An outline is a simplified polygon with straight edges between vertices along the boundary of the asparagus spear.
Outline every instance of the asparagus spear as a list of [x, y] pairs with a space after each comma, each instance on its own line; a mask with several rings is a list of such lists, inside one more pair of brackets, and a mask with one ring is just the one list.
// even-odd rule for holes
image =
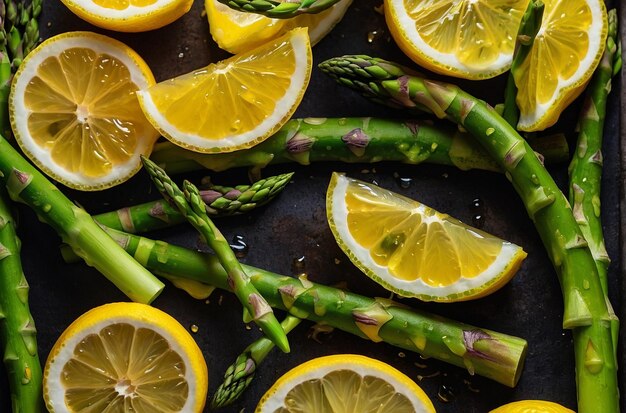
[[[587, 88], [583, 108], [579, 122], [579, 132], [576, 150], [569, 167], [570, 178], [569, 193], [569, 201], [573, 208], [574, 216], [593, 255], [604, 293], [608, 298], [608, 288], [607, 273], [610, 260], [605, 247], [600, 212], [600, 199], [602, 168], [602, 146], [603, 130], [606, 112], [607, 97], [611, 89], [611, 83], [615, 64], [620, 64], [616, 55], [617, 49], [617, 12], [613, 9], [608, 12], [609, 27], [605, 51], [598, 67]], [[613, 346], [616, 351], [619, 332], [619, 322], [609, 306], [612, 319]]]
[[164, 171], [153, 162], [142, 156], [143, 165], [157, 188], [164, 198], [173, 204], [179, 211], [196, 229], [214, 251], [228, 274], [228, 281], [236, 295], [255, 323], [259, 326], [269, 339], [275, 343], [282, 351], [289, 352], [289, 345], [286, 335], [263, 296], [256, 289], [238, 261], [229, 244], [211, 220], [206, 213], [206, 207], [197, 188], [188, 181], [184, 181], [184, 192], [180, 190]]
[[[270, 201], [283, 190], [290, 180], [294, 173], [287, 173], [259, 180], [251, 185], [242, 185], [235, 187], [228, 187], [212, 185], [200, 191], [200, 196], [206, 204], [206, 211], [208, 215], [216, 217], [228, 216], [249, 211]], [[185, 218], [178, 210], [162, 200], [158, 200], [97, 215], [93, 217], [99, 223], [108, 227], [133, 233], [140, 233], [168, 227], [185, 222]]]
[[[236, 358], [235, 362], [228, 367], [225, 373], [223, 382], [218, 387], [211, 400], [211, 408], [214, 409], [227, 406], [238, 400], [253, 380], [257, 367], [266, 357], [274, 347], [274, 343], [264, 337], [262, 337], [251, 344]], [[302, 320], [297, 317], [287, 315], [281, 324], [284, 331], [288, 333], [298, 325]]]
[[332, 6], [340, 0], [292, 0], [288, 1], [278, 0], [217, 0], [220, 2], [236, 10], [243, 12], [250, 12], [264, 15], [271, 18], [283, 19], [295, 17], [302, 14], [312, 14], [321, 12]]
[[[271, 164], [294, 162], [304, 165], [321, 161], [368, 162], [392, 161], [414, 164], [425, 162], [454, 166], [464, 170], [476, 168], [493, 171], [501, 171], [499, 167], [472, 138], [450, 125], [441, 123], [434, 124], [430, 121], [410, 120], [393, 120], [374, 118], [309, 118], [290, 120], [273, 136], [250, 149], [220, 154], [202, 154], [186, 150], [168, 142], [156, 144], [150, 158], [170, 173], [178, 173], [205, 168], [216, 171], [222, 171], [230, 168], [247, 166], [253, 168], [252, 175], [258, 175], [261, 168]], [[547, 162], [557, 162], [569, 159], [569, 149], [565, 139], [561, 134], [534, 140], [533, 147], [544, 156]]]
[[40, 219], [52, 226], [61, 237], [68, 244], [90, 265], [94, 267], [104, 275], [132, 300], [148, 304], [163, 290], [163, 283], [143, 268], [117, 245], [84, 210], [76, 206], [39, 172], [22, 157], [4, 138], [0, 137], [0, 184], [6, 187], [11, 198], [15, 201], [27, 204], [39, 215]]
[[516, 127], [519, 120], [519, 109], [516, 103], [517, 89], [514, 78], [514, 73], [519, 71], [521, 65], [531, 51], [534, 40], [541, 26], [544, 9], [544, 3], [540, 0], [531, 0], [522, 18], [516, 40], [515, 49], [509, 73], [505, 90], [505, 97], [502, 116], [511, 126]]
[[440, 117], [448, 117], [470, 132], [501, 166], [521, 198], [541, 238], [558, 275], [564, 298], [564, 310], [563, 327], [573, 330], [577, 376], [579, 413], [619, 411], [616, 367], [609, 321], [613, 318], [608, 309], [593, 257], [575, 219], [569, 204], [534, 152], [515, 130], [490, 107], [453, 85], [421, 78], [410, 74], [402, 67], [391, 62], [364, 56], [346, 56], [325, 61], [319, 67], [342, 84], [355, 89], [379, 102], [403, 102], [411, 109], [426, 110]]
[[[288, 311], [293, 316], [328, 325], [372, 341], [383, 342], [468, 369], [471, 374], [477, 374], [511, 387], [515, 386], [521, 374], [527, 346], [523, 339], [479, 328], [414, 309], [390, 300], [378, 298], [373, 299], [336, 288], [277, 274], [247, 265], [242, 265], [252, 283], [274, 308]], [[201, 253], [140, 236], [104, 228], [130, 254], [139, 258], [142, 265], [160, 275], [181, 277], [212, 285], [221, 289], [233, 291], [226, 272], [214, 255]], [[63, 256], [67, 262], [74, 261], [71, 250], [63, 248]]]
[[20, 244], [15, 231], [15, 222], [10, 212], [7, 202], [8, 196], [3, 188], [0, 193], [0, 336], [3, 359], [9, 379], [12, 407], [12, 412], [43, 412], [42, 383], [42, 372], [37, 350], [36, 333], [35, 323], [29, 309], [28, 298], [29, 286], [23, 273], [20, 257]]

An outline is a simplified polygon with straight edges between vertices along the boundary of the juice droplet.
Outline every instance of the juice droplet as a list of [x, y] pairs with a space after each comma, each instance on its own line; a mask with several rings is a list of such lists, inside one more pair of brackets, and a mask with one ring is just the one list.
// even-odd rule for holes
[[230, 245], [230, 246], [234, 252], [237, 258], [244, 258], [247, 254], [249, 250], [249, 247], [246, 243], [243, 236], [239, 235], [235, 235]]
[[448, 384], [441, 384], [438, 391], [437, 396], [439, 400], [445, 403], [447, 403], [455, 399], [455, 395], [454, 395], [452, 387]]
[[301, 256], [293, 259], [291, 269], [293, 274], [296, 275], [300, 274], [305, 273], [306, 265], [306, 258], [305, 256]]
[[397, 181], [400, 187], [404, 189], [407, 189], [412, 185], [413, 179], [409, 177], [403, 177], [399, 176], [397, 179]]
[[472, 218], [472, 226], [479, 229], [483, 228], [484, 224], [484, 216], [482, 215], [474, 215]]
[[199, 331], [199, 327], [195, 324], [192, 324], [190, 327], [190, 331], [193, 333], [197, 333]]

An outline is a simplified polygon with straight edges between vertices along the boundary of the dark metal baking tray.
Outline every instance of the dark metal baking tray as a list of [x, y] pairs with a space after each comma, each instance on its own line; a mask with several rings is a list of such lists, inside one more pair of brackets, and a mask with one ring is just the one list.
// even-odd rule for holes
[[[260, 367], [252, 385], [240, 401], [223, 412], [253, 411], [260, 397], [278, 377], [296, 365], [317, 356], [340, 353], [358, 353], [384, 360], [416, 380], [433, 400], [438, 412], [486, 412], [506, 402], [528, 398], [552, 400], [574, 409], [576, 404], [575, 380], [571, 334], [561, 328], [562, 300], [557, 278], [534, 228], [510, 183], [500, 174], [423, 164], [414, 166], [385, 163], [370, 165], [330, 164], [303, 166], [286, 165], [267, 168], [265, 175], [295, 170], [294, 182], [271, 204], [244, 216], [221, 219], [217, 223], [229, 240], [240, 234], [250, 248], [243, 262], [283, 274], [294, 275], [293, 261], [303, 257], [309, 279], [330, 285], [346, 280], [349, 290], [372, 296], [390, 295], [359, 272], [337, 247], [326, 221], [324, 198], [331, 171], [341, 171], [406, 195], [469, 223], [477, 213], [483, 216], [483, 229], [523, 246], [529, 255], [515, 279], [495, 294], [476, 301], [445, 305], [402, 300], [406, 304], [482, 327], [523, 337], [530, 343], [525, 367], [518, 386], [512, 389], [480, 377], [473, 377], [463, 370], [396, 349], [389, 345], [372, 343], [339, 331], [323, 336], [320, 344], [307, 336], [312, 323], [304, 322], [290, 334], [291, 354], [280, 354], [276, 349]], [[36, 323], [42, 364], [58, 336], [75, 318], [92, 307], [109, 302], [128, 300], [96, 271], [82, 264], [65, 265], [57, 249], [61, 240], [26, 207], [18, 206], [24, 270], [31, 287], [31, 307]], [[70, 13], [59, 0], [46, 0], [40, 25], [43, 38], [70, 30], [88, 30], [104, 33], [126, 42], [142, 55], [160, 81], [229, 56], [212, 42], [200, 0], [185, 17], [162, 29], [146, 33], [124, 34], [107, 32], [90, 26]], [[200, 328], [194, 335], [205, 356], [210, 371], [210, 394], [216, 389], [225, 370], [243, 348], [260, 334], [257, 329], [242, 324], [240, 306], [232, 294], [216, 291], [208, 301], [193, 299], [170, 284], [153, 304], [171, 314], [187, 327], [195, 324]], [[602, 206], [607, 248], [613, 260], [610, 269], [611, 298], [617, 312], [624, 317], [620, 230], [620, 205], [624, 201], [620, 131], [620, 93], [611, 93], [605, 136]], [[355, 0], [342, 22], [314, 49], [315, 64], [335, 55], [360, 53], [378, 56], [412, 65], [391, 40], [382, 16], [375, 10], [382, 0]], [[377, 106], [342, 88], [314, 68], [311, 84], [295, 116], [335, 117], [364, 116], [407, 117], [404, 113]], [[83, 193], [63, 188], [64, 193], [94, 214], [159, 197], [143, 172], [124, 185], [98, 193]], [[504, 76], [483, 82], [459, 82], [467, 89], [493, 103], [499, 102]], [[192, 248], [199, 247], [198, 236], [186, 225], [150, 235]], [[239, 184], [247, 180], [247, 170], [209, 174], [219, 184]], [[571, 139], [579, 101], [566, 111], [560, 124]], [[10, 405], [4, 372], [0, 370], [0, 411], [9, 411]], [[548, 167], [563, 189], [567, 179], [567, 164]], [[446, 403], [437, 396], [443, 387], [453, 394]], [[400, 186], [396, 177], [412, 178], [409, 187]], [[476, 198], [483, 204], [480, 211], [472, 205]], [[196, 180], [207, 174], [199, 173], [186, 176]], [[618, 78], [613, 87], [624, 95]], [[620, 360], [624, 361], [622, 345]]]

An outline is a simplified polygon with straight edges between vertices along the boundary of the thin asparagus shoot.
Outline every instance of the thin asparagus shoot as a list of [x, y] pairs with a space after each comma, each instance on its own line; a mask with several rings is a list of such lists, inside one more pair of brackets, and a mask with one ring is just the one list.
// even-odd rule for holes
[[206, 213], [206, 206], [197, 188], [187, 180], [184, 184], [184, 191], [179, 188], [160, 167], [145, 157], [141, 157], [144, 167], [162, 196], [174, 205], [179, 211], [203, 237], [209, 246], [216, 254], [227, 273], [229, 282], [239, 300], [255, 322], [267, 336], [271, 340], [284, 352], [289, 352], [289, 344], [285, 333], [266, 300], [256, 289], [243, 269], [227, 241]]
[[293, 0], [289, 1], [273, 0], [217, 0], [220, 2], [236, 10], [243, 12], [247, 12], [261, 14], [271, 18], [281, 19], [292, 18], [302, 14], [313, 14], [322, 12], [341, 0]]

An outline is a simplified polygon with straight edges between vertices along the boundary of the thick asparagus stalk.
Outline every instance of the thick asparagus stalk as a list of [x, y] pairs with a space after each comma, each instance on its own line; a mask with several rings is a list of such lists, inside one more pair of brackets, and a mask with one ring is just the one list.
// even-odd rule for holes
[[340, 82], [382, 102], [388, 101], [396, 105], [402, 101], [411, 109], [424, 110], [455, 121], [473, 135], [501, 166], [521, 198], [542, 240], [559, 278], [564, 298], [564, 310], [563, 327], [573, 330], [576, 357], [579, 412], [619, 412], [617, 378], [610, 324], [611, 316], [600, 282], [593, 257], [575, 219], [569, 204], [534, 152], [512, 127], [489, 106], [453, 85], [424, 79], [407, 73], [404, 68], [391, 62], [364, 56], [346, 56], [325, 61], [319, 67]]
[[[459, 132], [457, 128], [448, 124], [416, 120], [392, 120], [376, 118], [309, 118], [289, 120], [276, 134], [250, 149], [220, 154], [202, 154], [186, 150], [168, 142], [157, 144], [150, 158], [169, 173], [180, 173], [204, 168], [217, 171], [238, 167], [253, 167], [252, 175], [258, 175], [261, 168], [271, 164], [296, 162], [302, 165], [308, 165], [313, 162], [336, 161], [359, 163], [389, 161], [416, 164], [423, 162], [454, 166], [462, 170], [477, 169], [500, 171], [499, 167], [471, 137]], [[545, 157], [546, 162], [562, 162], [569, 159], [569, 149], [563, 135], [553, 135], [532, 141], [533, 147]]]
[[[313, 283], [305, 279], [297, 279], [242, 264], [252, 283], [274, 308], [284, 310], [297, 317], [332, 326], [365, 339], [386, 343], [461, 367], [467, 368], [470, 373], [486, 377], [513, 388], [521, 375], [527, 344], [523, 339], [479, 328], [426, 313], [386, 299], [370, 298], [336, 288]], [[130, 254], [138, 258], [144, 266], [158, 274], [186, 278], [232, 291], [227, 274], [216, 257], [136, 235], [105, 229]], [[74, 261], [71, 250], [64, 248], [63, 254], [66, 261]]]
[[[611, 82], [614, 70], [614, 65], [620, 63], [616, 57], [617, 47], [617, 13], [614, 9], [609, 12], [609, 27], [606, 47], [599, 65], [587, 88], [583, 108], [579, 122], [579, 132], [576, 150], [569, 167], [570, 178], [569, 195], [569, 201], [573, 208], [574, 216], [588, 244], [595, 261], [604, 294], [608, 296], [608, 286], [607, 273], [610, 260], [604, 244], [604, 238], [600, 213], [600, 200], [602, 169], [602, 146], [603, 130], [606, 112], [607, 97], [611, 89]], [[619, 333], [619, 322], [609, 306], [610, 315], [612, 313], [612, 326], [614, 350], [617, 350], [617, 341]]]
[[4, 138], [0, 137], [0, 183], [6, 187], [11, 198], [15, 201], [23, 202], [29, 206], [39, 215], [40, 219], [52, 226], [61, 237], [68, 244], [90, 265], [94, 267], [104, 275], [132, 300], [148, 304], [162, 291], [164, 284], [141, 266], [117, 245], [84, 210], [76, 206], [39, 172], [25, 160], [18, 153]]
[[[206, 213], [213, 217], [221, 217], [246, 212], [270, 202], [274, 197], [280, 193], [289, 182], [294, 173], [288, 173], [261, 179], [250, 185], [241, 185], [234, 187], [228, 187], [212, 185], [200, 191], [200, 195], [206, 206]], [[93, 216], [97, 222], [108, 227], [132, 233], [140, 233], [169, 227], [186, 221], [185, 217], [174, 207], [163, 200], [158, 200]]]
[[236, 10], [243, 12], [250, 12], [264, 15], [271, 18], [275, 18], [279, 19], [290, 18], [303, 14], [312, 14], [321, 12], [332, 6], [340, 0], [292, 0], [288, 1], [276, 0], [217, 0], [220, 2]]
[[11, 394], [12, 412], [30, 412], [37, 413], [43, 411], [42, 384], [42, 372], [37, 349], [35, 324], [29, 309], [28, 298], [29, 286], [23, 273], [20, 257], [20, 243], [15, 232], [15, 222], [10, 212], [7, 202], [8, 196], [3, 188], [0, 193], [0, 336], [3, 359], [8, 376]]
[[505, 90], [505, 98], [502, 116], [511, 126], [516, 127], [519, 120], [519, 109], [516, 103], [517, 89], [514, 78], [514, 73], [520, 70], [521, 65], [531, 51], [534, 40], [541, 26], [545, 6], [541, 0], [530, 0], [526, 11], [522, 18], [516, 40], [515, 49], [509, 73]]
[[[236, 358], [235, 362], [228, 367], [225, 373], [223, 382], [218, 387], [211, 401], [211, 408], [215, 409], [227, 406], [238, 400], [253, 380], [257, 367], [266, 357], [274, 347], [274, 343], [264, 337], [262, 337], [251, 344]], [[281, 324], [284, 331], [288, 333], [298, 325], [303, 320], [288, 314]]]
[[282, 351], [289, 352], [289, 345], [286, 335], [263, 296], [257, 291], [237, 259], [229, 244], [211, 220], [206, 213], [206, 206], [197, 188], [186, 180], [183, 193], [164, 171], [153, 162], [142, 156], [143, 165], [157, 188], [164, 198], [173, 204], [179, 211], [196, 229], [215, 253], [228, 275], [228, 281], [236, 295], [255, 323], [259, 326], [269, 339], [275, 343]]

